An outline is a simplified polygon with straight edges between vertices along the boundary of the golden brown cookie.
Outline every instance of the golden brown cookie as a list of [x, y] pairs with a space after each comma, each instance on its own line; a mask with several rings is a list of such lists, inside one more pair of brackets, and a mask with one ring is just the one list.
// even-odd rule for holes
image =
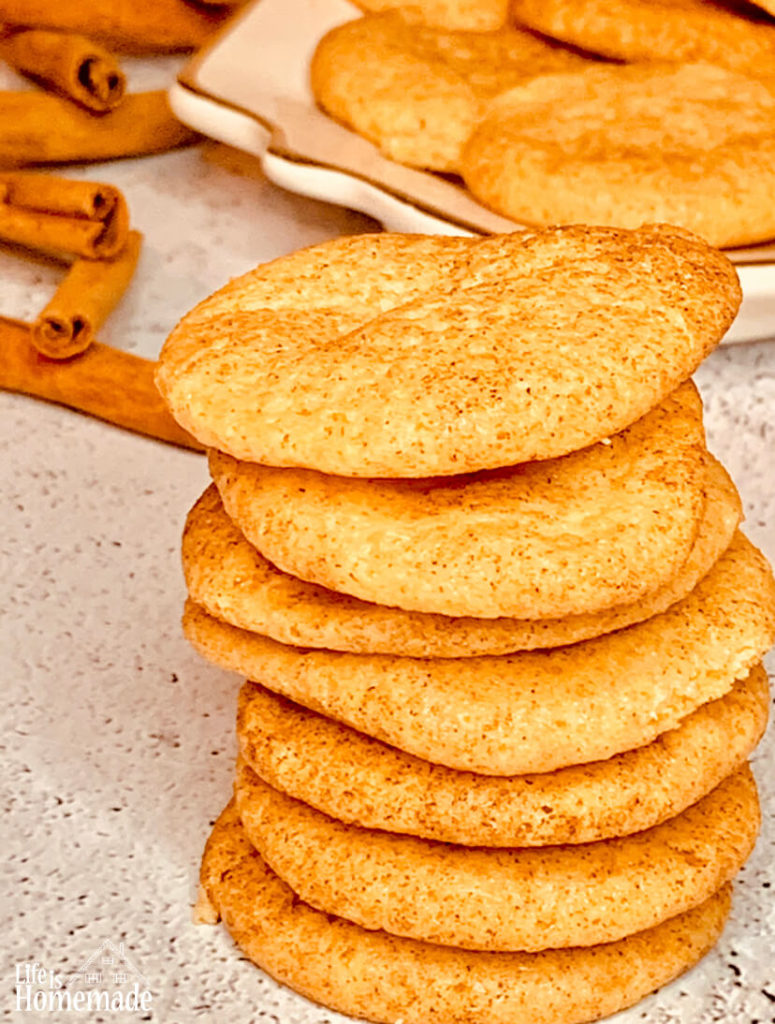
[[465, 847], [347, 825], [271, 788], [246, 766], [240, 766], [235, 780], [235, 803], [248, 839], [274, 872], [307, 904], [370, 929], [460, 948], [496, 951], [553, 949], [606, 943], [651, 927], [701, 903], [734, 877], [753, 849], [760, 823], [756, 785], [747, 765], [737, 771], [696, 804], [663, 824], [629, 837], [573, 846], [498, 849]]
[[384, 655], [358, 655], [291, 647], [219, 622], [189, 602], [184, 617], [184, 632], [202, 655], [310, 708], [423, 759], [457, 769], [492, 775], [512, 775], [539, 772], [600, 760], [647, 743], [678, 724], [696, 708], [729, 692], [736, 679], [743, 678], [769, 647], [775, 634], [775, 582], [764, 558], [739, 532], [726, 553], [690, 594], [661, 615], [605, 636], [566, 647], [501, 656], [458, 659], [421, 659]]
[[717, 246], [747, 245], [775, 237], [775, 78], [767, 84], [748, 75], [707, 64], [665, 65], [640, 64], [594, 68], [583, 73], [543, 76], [497, 97], [470, 137], [461, 156], [461, 171], [470, 190], [482, 203], [515, 220], [535, 224], [589, 222], [633, 228], [646, 221], [664, 220], [688, 229]]
[[750, 73], [775, 73], [775, 26], [770, 18], [756, 17], [752, 7], [739, 5], [735, 8], [702, 0], [619, 0], [615, 7], [603, 0], [514, 0], [511, 11], [516, 20], [552, 37], [615, 59], [638, 62], [646, 61], [706, 62]]
[[683, 972], [706, 954], [718, 938], [729, 910], [731, 887], [726, 886], [702, 905], [647, 931], [604, 946], [537, 953], [486, 953], [458, 950], [366, 930], [341, 919], [326, 915], [307, 906], [269, 869], [249, 843], [231, 806], [220, 816], [205, 849], [201, 877], [207, 919], [220, 915], [242, 952], [271, 975], [311, 999], [352, 1016], [390, 1024], [556, 1024], [579, 1024], [628, 1006]]
[[599, 613], [570, 615], [557, 619], [481, 619], [409, 612], [364, 601], [300, 580], [277, 569], [250, 544], [225, 513], [216, 489], [212, 484], [190, 511], [182, 541], [183, 566], [190, 597], [210, 614], [233, 625], [263, 634], [282, 643], [360, 653], [402, 654], [415, 657], [460, 657], [558, 646], [583, 640], [644, 620], [686, 596], [728, 547], [742, 513], [738, 492], [720, 463], [709, 457], [706, 481], [706, 500], [695, 543], [688, 558], [672, 579], [640, 600]]
[[452, 30], [466, 30], [483, 32], [497, 30], [507, 23], [509, 5], [507, 0], [411, 0], [410, 4], [399, 0], [353, 0], [362, 10], [369, 12], [380, 12], [402, 8], [426, 24]]
[[212, 451], [209, 466], [227, 513], [252, 544], [278, 568], [304, 580], [378, 604], [449, 616], [550, 618], [594, 612], [636, 601], [676, 577], [695, 543], [705, 503], [706, 461], [700, 397], [689, 381], [647, 415], [618, 435], [562, 458], [469, 476], [416, 480], [344, 479], [312, 471], [264, 467]]
[[444, 172], [457, 172], [461, 148], [493, 97], [539, 74], [596, 66], [595, 61], [527, 30], [507, 28], [492, 32], [455, 32], [419, 25], [398, 10], [356, 19], [331, 29], [318, 43], [310, 68], [312, 93], [324, 111], [378, 146], [386, 156], [401, 163]]
[[535, 846], [588, 843], [653, 827], [699, 800], [744, 762], [764, 732], [770, 698], [766, 672], [759, 664], [724, 697], [701, 706], [678, 725], [647, 745], [595, 763], [525, 776], [482, 776], [428, 763], [291, 702], [254, 683], [246, 683], [241, 690], [237, 726], [242, 758], [271, 786], [342, 821], [361, 826], [472, 846]]
[[736, 314], [741, 292], [731, 263], [699, 240], [662, 225], [632, 232], [576, 227], [475, 239], [381, 235], [339, 239], [277, 260], [231, 282], [184, 317], [165, 344], [156, 380], [177, 419], [205, 444], [242, 459], [280, 466], [300, 466], [348, 476], [424, 476], [457, 474], [563, 455], [626, 428], [674, 390], [716, 345]]

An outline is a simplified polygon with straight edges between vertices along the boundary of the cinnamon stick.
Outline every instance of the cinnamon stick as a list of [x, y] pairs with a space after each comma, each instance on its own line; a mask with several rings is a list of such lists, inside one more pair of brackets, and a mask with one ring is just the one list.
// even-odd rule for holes
[[111, 185], [30, 172], [0, 173], [0, 239], [39, 250], [64, 252], [93, 259], [111, 259], [126, 246], [129, 229], [129, 216], [126, 202], [120, 190]]
[[115, 48], [134, 53], [172, 52], [197, 48], [205, 41], [222, 20], [222, 14], [196, 8], [181, 0], [0, 0], [0, 22], [13, 26], [26, 26], [80, 32], [103, 41]]
[[176, 423], [167, 409], [153, 382], [155, 362], [94, 342], [87, 351], [66, 361], [51, 360], [39, 353], [32, 343], [30, 325], [7, 318], [0, 318], [0, 389], [22, 393], [69, 407], [130, 430], [181, 446], [202, 451], [202, 446]]
[[117, 108], [103, 115], [94, 115], [59, 97], [41, 92], [0, 92], [0, 166], [11, 167], [56, 163], [96, 161], [165, 151], [193, 141], [198, 137], [173, 116], [164, 89], [127, 95]]
[[0, 56], [20, 72], [43, 82], [85, 108], [98, 112], [105, 112], [117, 106], [125, 95], [126, 79], [112, 54], [101, 46], [78, 34], [38, 29], [34, 30], [22, 30], [0, 39]]
[[32, 341], [38, 351], [52, 359], [66, 359], [85, 351], [93, 341], [97, 331], [121, 298], [133, 275], [139, 255], [142, 238], [140, 232], [130, 231], [125, 249], [112, 260], [76, 259], [61, 282], [54, 295], [32, 326]]

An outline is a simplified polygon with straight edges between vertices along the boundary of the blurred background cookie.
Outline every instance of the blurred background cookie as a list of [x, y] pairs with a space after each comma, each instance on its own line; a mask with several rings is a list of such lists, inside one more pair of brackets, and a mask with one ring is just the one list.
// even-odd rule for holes
[[400, 10], [378, 15], [366, 16], [335, 28], [321, 39], [312, 60], [310, 71], [312, 91], [325, 112], [375, 143], [388, 157], [406, 165], [453, 173], [459, 169], [461, 149], [493, 97], [535, 76], [546, 73], [579, 70], [596, 62], [530, 31], [509, 27], [493, 32], [455, 32], [419, 25]]
[[629, 62], [707, 62], [754, 75], [775, 75], [775, 23], [750, 4], [709, 2], [705, 0], [622, 0], [614, 6], [602, 0], [513, 0], [510, 11], [516, 21], [552, 37], [608, 57]]
[[463, 177], [472, 193], [484, 204], [513, 219], [538, 224], [585, 222], [634, 227], [646, 221], [661, 220], [689, 229], [717, 246], [749, 245], [775, 236], [775, 78], [767, 81], [707, 64], [676, 65], [640, 64], [594, 68], [583, 73], [543, 76], [496, 98], [467, 142], [461, 160]]
[[377, 12], [396, 9], [409, 10], [413, 16], [429, 25], [451, 30], [491, 31], [502, 27], [507, 23], [509, 16], [509, 0], [409, 0], [409, 4], [401, 0], [354, 0], [364, 11]]

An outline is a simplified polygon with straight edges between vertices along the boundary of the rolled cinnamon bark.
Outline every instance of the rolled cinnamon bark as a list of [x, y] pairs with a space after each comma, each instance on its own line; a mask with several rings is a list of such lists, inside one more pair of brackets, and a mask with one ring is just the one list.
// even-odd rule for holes
[[21, 30], [0, 39], [0, 56], [20, 72], [43, 82], [85, 108], [98, 112], [105, 112], [117, 106], [125, 95], [126, 79], [115, 59], [109, 51], [79, 34], [46, 30]]
[[61, 282], [54, 295], [32, 326], [32, 341], [38, 351], [52, 359], [66, 359], [86, 350], [94, 339], [97, 331], [121, 298], [133, 275], [139, 255], [142, 238], [140, 232], [130, 231], [125, 249], [112, 260], [76, 259]]
[[202, 451], [202, 446], [177, 424], [168, 411], [153, 382], [155, 362], [94, 342], [87, 351], [68, 360], [51, 360], [40, 354], [33, 345], [29, 324], [6, 318], [0, 318], [0, 389], [21, 393], [64, 405], [133, 431], [184, 447]]
[[126, 247], [129, 229], [129, 216], [126, 202], [120, 190], [110, 185], [30, 172], [0, 173], [0, 239], [34, 249], [69, 253], [93, 259], [110, 259]]
[[0, 0], [0, 22], [13, 26], [26, 26], [80, 32], [127, 52], [172, 52], [197, 48], [203, 43], [223, 19], [223, 13], [195, 7], [181, 0]]
[[198, 137], [173, 116], [164, 90], [127, 94], [118, 108], [103, 115], [92, 114], [59, 97], [41, 92], [0, 92], [0, 166], [11, 167], [56, 163], [96, 161], [165, 151], [194, 141]]

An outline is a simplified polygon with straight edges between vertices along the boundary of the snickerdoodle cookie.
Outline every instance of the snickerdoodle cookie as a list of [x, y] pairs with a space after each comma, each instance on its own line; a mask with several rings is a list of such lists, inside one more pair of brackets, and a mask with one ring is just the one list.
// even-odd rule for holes
[[703, 957], [718, 939], [729, 910], [731, 887], [726, 886], [702, 905], [651, 929], [607, 945], [536, 953], [492, 953], [458, 950], [369, 930], [310, 908], [270, 870], [249, 842], [232, 806], [219, 817], [205, 850], [201, 875], [200, 919], [214, 921], [220, 916], [244, 954], [282, 983], [335, 1010], [385, 1024], [510, 1024], [578, 1024], [616, 1012], [671, 980]]
[[229, 517], [271, 563], [291, 575], [367, 601], [418, 612], [484, 618], [551, 618], [599, 611], [638, 600], [674, 578], [690, 556], [703, 514], [707, 473], [701, 403], [694, 384], [687, 382], [640, 420], [616, 436], [564, 457], [479, 474], [418, 480], [346, 479], [310, 470], [270, 468], [212, 451], [209, 466]]
[[492, 31], [502, 27], [507, 23], [509, 12], [509, 0], [408, 0], [354, 0], [358, 7], [368, 12], [380, 12], [398, 9], [407, 10], [425, 24], [451, 30], [466, 30], [482, 32]]
[[[512, 0], [512, 12], [516, 20], [550, 36], [615, 59], [634, 62], [672, 61], [679, 62], [706, 62], [750, 73], [775, 74], [775, 22], [763, 15], [757, 17], [753, 7], [740, 4], [735, 7], [705, 0], [618, 0], [615, 7], [604, 0]], [[770, 0], [758, 3], [775, 14], [775, 4]]]
[[454, 32], [423, 26], [397, 10], [360, 18], [334, 28], [320, 40], [312, 60], [310, 71], [312, 93], [325, 112], [376, 144], [386, 156], [403, 164], [445, 172], [458, 171], [461, 148], [493, 97], [537, 75], [557, 71], [573, 71], [596, 65], [594, 60], [524, 29], [506, 28], [493, 32]]
[[633, 228], [646, 221], [663, 220], [687, 228], [717, 246], [747, 245], [775, 237], [775, 77], [761, 81], [749, 74], [706, 64], [636, 64], [595, 68], [581, 73], [542, 76], [497, 97], [470, 137], [461, 156], [462, 174], [471, 192], [485, 205], [515, 220], [535, 224], [587, 222]]
[[351, 476], [422, 477], [465, 473], [567, 454], [624, 429], [673, 391], [720, 341], [741, 302], [739, 284], [730, 261], [695, 237], [668, 226], [649, 226], [632, 231], [576, 226], [477, 239], [376, 235], [339, 239], [278, 259], [228, 284], [185, 316], [165, 343], [156, 380], [175, 417], [203, 443], [245, 460]]
[[703, 902], [735, 875], [748, 858], [758, 835], [760, 816], [755, 782], [747, 765], [735, 772], [697, 803], [662, 824], [630, 836], [574, 846], [499, 849], [465, 847], [344, 824], [270, 787], [245, 765], [237, 767], [235, 801], [246, 835], [266, 862], [307, 904], [370, 929], [460, 948], [496, 951], [545, 949], [597, 945], [652, 927]]
[[600, 612], [539, 619], [457, 617], [409, 611], [368, 602], [309, 583], [281, 571], [252, 546], [225, 513], [215, 485], [211, 485], [192, 508], [187, 519], [182, 546], [183, 567], [190, 597], [210, 614], [233, 625], [269, 636], [283, 643], [359, 653], [402, 654], [417, 657], [457, 657], [511, 652], [573, 643], [627, 626], [661, 612], [687, 594], [727, 549], [742, 513], [739, 496], [727, 473], [717, 461], [709, 457], [705, 484], [706, 499], [694, 547], [674, 577], [641, 599]]
[[607, 758], [650, 742], [702, 705], [727, 693], [737, 679], [743, 678], [769, 647], [775, 635], [775, 581], [764, 557], [739, 532], [727, 551], [689, 595], [659, 615], [617, 632], [565, 647], [493, 657], [426, 659], [386, 655], [359, 655], [287, 646], [218, 621], [189, 601], [184, 616], [184, 630], [195, 647], [210, 660], [250, 678], [287, 697], [423, 759], [458, 769], [493, 775], [511, 775], [545, 771]]
[[589, 842], [648, 829], [696, 802], [742, 764], [762, 735], [767, 719], [769, 696], [767, 674], [759, 664], [723, 697], [703, 705], [651, 743], [601, 761], [545, 773], [517, 776], [484, 776], [431, 764], [295, 704], [255, 683], [245, 683], [240, 694], [237, 729], [242, 757], [268, 784], [338, 819], [361, 826], [472, 846], [534, 846]]

